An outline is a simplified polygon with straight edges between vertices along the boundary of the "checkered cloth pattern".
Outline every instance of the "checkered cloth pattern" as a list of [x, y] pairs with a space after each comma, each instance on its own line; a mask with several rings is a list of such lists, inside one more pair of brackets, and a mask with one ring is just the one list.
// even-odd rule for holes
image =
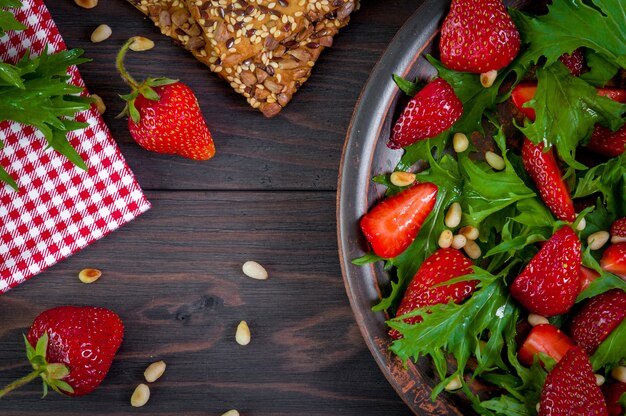
[[[89, 170], [85, 171], [76, 167], [63, 156], [50, 149], [46, 149], [47, 143], [42, 134], [32, 127], [5, 121], [0, 123], [0, 136], [6, 147], [0, 151], [0, 164], [18, 181], [19, 193], [0, 182], [0, 293], [4, 292], [91, 243], [139, 215], [150, 207], [98, 112], [93, 109], [77, 114], [75, 120], [90, 124], [87, 128], [70, 133], [67, 138], [87, 163]], [[22, 0], [24, 6], [15, 12], [17, 19], [27, 26], [27, 30], [8, 33], [0, 39], [0, 60], [13, 64], [29, 49], [32, 55], [40, 54], [47, 43], [50, 54], [67, 48], [42, 0]], [[69, 70], [72, 85], [85, 86], [76, 67]]]

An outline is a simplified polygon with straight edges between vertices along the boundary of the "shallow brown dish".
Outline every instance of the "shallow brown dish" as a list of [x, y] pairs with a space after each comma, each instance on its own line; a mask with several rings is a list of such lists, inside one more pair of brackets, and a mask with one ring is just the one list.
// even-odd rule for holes
[[[385, 322], [387, 318], [383, 312], [372, 312], [371, 307], [379, 301], [382, 288], [388, 285], [389, 279], [380, 262], [364, 266], [353, 265], [350, 261], [367, 253], [367, 244], [359, 229], [358, 222], [371, 206], [383, 196], [384, 189], [372, 183], [371, 178], [376, 175], [391, 172], [401, 156], [401, 151], [387, 149], [386, 143], [404, 95], [394, 84], [391, 74], [397, 74], [407, 79], [419, 78], [424, 81], [432, 78], [436, 73], [424, 57], [428, 53], [433, 53], [439, 29], [449, 6], [450, 0], [425, 0], [399, 31], [373, 70], [358, 100], [347, 134], [341, 162], [338, 186], [337, 210], [339, 254], [346, 289], [357, 322], [368, 347], [387, 379], [410, 408], [418, 415], [470, 415], [469, 404], [458, 396], [442, 394], [435, 403], [429, 399], [435, 383], [434, 370], [427, 359], [416, 364], [409, 362], [406, 368], [388, 349], [390, 343]], [[529, 1], [504, 2], [510, 6], [519, 7]]]

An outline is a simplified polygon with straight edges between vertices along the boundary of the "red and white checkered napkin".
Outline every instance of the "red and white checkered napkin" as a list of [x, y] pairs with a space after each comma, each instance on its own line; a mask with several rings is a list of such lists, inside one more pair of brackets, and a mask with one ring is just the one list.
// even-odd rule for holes
[[[89, 166], [88, 172], [76, 167], [63, 156], [45, 148], [47, 144], [42, 134], [34, 128], [11, 122], [0, 122], [0, 135], [6, 146], [0, 153], [0, 164], [18, 181], [19, 193], [0, 183], [0, 293], [5, 291], [82, 248], [134, 218], [150, 207], [99, 114], [93, 109], [78, 114], [75, 120], [89, 123], [89, 127], [69, 134], [70, 141]], [[22, 0], [24, 6], [16, 12], [16, 17], [30, 29], [9, 33], [0, 39], [0, 60], [14, 64], [28, 48], [34, 56], [39, 54], [47, 43], [50, 53], [65, 49], [65, 45], [47, 9], [41, 0]], [[85, 86], [78, 71], [74, 66], [70, 71], [72, 84]]]

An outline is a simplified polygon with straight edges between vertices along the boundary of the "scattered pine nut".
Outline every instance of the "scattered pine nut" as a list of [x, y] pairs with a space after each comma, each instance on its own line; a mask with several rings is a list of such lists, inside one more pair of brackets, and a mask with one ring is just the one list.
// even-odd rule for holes
[[268, 279], [268, 273], [265, 268], [258, 263], [254, 261], [247, 261], [242, 265], [242, 270], [245, 275], [251, 278], [258, 280], [264, 280]]
[[612, 377], [619, 381], [623, 383], [626, 383], [626, 366], [618, 366], [614, 368], [613, 368], [611, 372]]
[[619, 243], [626, 242], [626, 236], [618, 236], [616, 235], [611, 237], [611, 243], [615, 244]]
[[493, 169], [498, 170], [504, 170], [506, 166], [505, 163], [504, 159], [499, 155], [491, 151], [487, 151], [485, 154], [485, 159], [486, 161]]
[[102, 272], [97, 269], [87, 268], [80, 271], [78, 276], [80, 281], [84, 283], [89, 284], [94, 282], [100, 278], [102, 274]]
[[588, 236], [587, 241], [588, 245], [591, 250], [597, 250], [604, 246], [608, 241], [611, 235], [606, 231], [598, 231]]
[[498, 74], [497, 70], [491, 70], [480, 74], [480, 80], [481, 84], [484, 88], [488, 88], [492, 86]]
[[586, 227], [586, 219], [584, 218], [582, 218], [579, 222], [576, 228], [578, 231], [583, 231]]
[[478, 239], [479, 235], [479, 231], [478, 228], [471, 226], [464, 226], [466, 227], [462, 227], [459, 231], [459, 233], [463, 235], [469, 240], [474, 240]]
[[234, 409], [232, 409], [222, 414], [221, 416], [238, 416], [240, 415], [238, 411]]
[[79, 6], [86, 9], [90, 9], [96, 7], [98, 3], [98, 0], [75, 0], [75, 3]]
[[478, 259], [481, 255], [482, 254], [480, 246], [473, 240], [466, 239], [466, 242], [463, 248], [467, 255], [472, 259]]
[[446, 392], [447, 391], [454, 391], [459, 389], [462, 387], [462, 383], [459, 376], [458, 375], [450, 381], [445, 387]]
[[249, 327], [246, 321], [241, 321], [237, 327], [236, 334], [235, 339], [236, 337], [236, 342], [240, 345], [244, 346], [249, 344], [251, 339], [251, 335], [250, 332]]
[[466, 135], [463, 133], [458, 132], [454, 134], [453, 139], [453, 147], [456, 153], [459, 153], [463, 152], [468, 149], [469, 145], [469, 141]]
[[148, 366], [144, 372], [144, 376], [147, 382], [151, 383], [159, 379], [163, 374], [165, 372], [166, 366], [165, 362], [161, 360], [153, 363]]
[[461, 206], [458, 202], [454, 202], [449, 208], [447, 212], [444, 220], [445, 224], [448, 228], [455, 228], [460, 224], [462, 216], [462, 210]]
[[393, 185], [400, 187], [404, 187], [413, 184], [415, 181], [415, 175], [414, 173], [399, 171], [395, 171], [390, 175], [390, 180]]
[[462, 249], [467, 244], [467, 240], [466, 237], [460, 234], [458, 234], [453, 237], [451, 247], [458, 250]]
[[596, 384], [598, 386], [602, 386], [605, 382], [605, 378], [603, 375], [599, 374], [595, 374]]
[[131, 397], [131, 406], [136, 407], [141, 407], [145, 405], [149, 401], [150, 395], [150, 390], [147, 385], [142, 383], [137, 386], [134, 391]]
[[92, 32], [91, 37], [91, 42], [96, 43], [102, 42], [103, 41], [107, 39], [112, 35], [112, 31], [111, 27], [105, 24], [101, 24]]
[[527, 319], [530, 325], [534, 327], [535, 326], [542, 324], [548, 324], [549, 320], [545, 317], [541, 315], [532, 313], [530, 314], [529, 314]]
[[142, 36], [135, 36], [131, 38], [133, 40], [131, 44], [129, 45], [129, 49], [133, 50], [134, 51], [146, 51], [151, 49], [155, 46], [154, 42], [150, 39]]
[[452, 244], [453, 239], [453, 235], [452, 231], [446, 229], [441, 233], [439, 238], [438, 240], [438, 244], [440, 248], [447, 248], [451, 246]]
[[96, 94], [91, 94], [91, 97], [95, 100], [93, 104], [94, 104], [99, 114], [103, 114], [106, 110], [106, 106], [100, 96]]

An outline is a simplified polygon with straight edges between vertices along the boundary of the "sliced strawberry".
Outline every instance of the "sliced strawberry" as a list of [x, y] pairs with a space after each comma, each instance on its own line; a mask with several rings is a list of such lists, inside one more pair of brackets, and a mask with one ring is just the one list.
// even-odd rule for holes
[[626, 383], [618, 382], [612, 382], [610, 383], [605, 383], [601, 389], [604, 395], [607, 406], [608, 414], [610, 416], [622, 416], [626, 413], [626, 409], [618, 402], [623, 394], [626, 394]]
[[571, 74], [576, 77], [580, 76], [586, 68], [584, 55], [581, 49], [579, 48], [572, 52], [572, 54], [568, 54], [566, 53], [560, 56], [559, 59], [570, 71]]
[[576, 218], [576, 215], [568, 187], [562, 178], [561, 173], [552, 149], [545, 152], [543, 143], [536, 145], [526, 138], [522, 148], [522, 159], [524, 167], [534, 182], [543, 201], [558, 219], [565, 221], [573, 222]]
[[454, 70], [477, 73], [482, 73], [492, 70], [498, 70], [506, 66], [515, 58], [520, 48], [520, 38], [519, 33], [501, 0], [452, 0], [450, 10], [442, 25], [439, 45], [442, 63], [447, 67]]
[[596, 379], [591, 365], [587, 356], [581, 348], [573, 347], [568, 351], [547, 376], [541, 394], [538, 413], [539, 416], [572, 416], [576, 415], [597, 416], [608, 415], [603, 395], [596, 383]]
[[435, 203], [438, 189], [436, 185], [428, 182], [424, 182], [412, 186], [393, 196], [382, 201], [361, 219], [360, 224], [362, 230], [377, 255], [386, 258], [395, 257], [403, 252], [413, 241], [426, 218], [430, 213]]
[[554, 234], [531, 260], [523, 271], [513, 282], [510, 289], [512, 296], [522, 304], [528, 311], [545, 316], [552, 316], [561, 314], [568, 311], [572, 307], [579, 292], [580, 269], [581, 265], [581, 244], [578, 237], [571, 227], [565, 226]]
[[620, 88], [605, 87], [598, 89], [598, 95], [605, 96], [615, 101], [625, 104], [626, 102], [626, 89]]
[[532, 328], [526, 339], [520, 348], [518, 354], [519, 361], [528, 366], [532, 365], [534, 356], [539, 353], [543, 353], [549, 356], [558, 362], [574, 344], [571, 339], [556, 327], [550, 324], [539, 324]]
[[607, 128], [599, 125], [596, 125], [589, 142], [586, 147], [591, 150], [597, 153], [610, 158], [619, 156], [623, 153], [626, 145], [626, 124], [614, 132]]
[[[438, 304], [447, 303], [451, 300], [457, 303], [461, 302], [473, 292], [478, 282], [474, 280], [458, 282], [451, 285], [432, 287], [457, 277], [473, 273], [472, 262], [458, 250], [451, 248], [444, 248], [436, 251], [424, 261], [410, 283], [397, 311], [395, 316], [400, 316], [410, 312], [417, 308]], [[406, 322], [413, 323], [421, 322], [421, 317], [417, 316], [406, 319]], [[390, 335], [396, 339], [401, 335], [395, 330], [391, 330]]]
[[601, 268], [609, 272], [617, 275], [626, 281], [626, 243], [617, 243], [609, 246], [604, 252], [600, 261]]
[[587, 288], [593, 281], [600, 277], [599, 273], [592, 269], [581, 265], [580, 282], [580, 287], [579, 292], [581, 292]]
[[448, 129], [463, 115], [463, 107], [450, 84], [441, 78], [437, 78], [428, 84], [411, 99], [403, 111], [393, 128], [391, 136], [387, 146], [392, 149], [398, 149], [424, 139], [436, 136]]
[[613, 243], [622, 242], [626, 242], [626, 217], [615, 220], [611, 226], [610, 230], [611, 240]]
[[620, 289], [613, 289], [593, 297], [586, 301], [578, 313], [575, 315], [570, 323], [569, 332], [574, 342], [584, 350], [588, 355], [592, 355], [598, 347], [607, 337], [624, 319], [626, 315], [626, 292]]

